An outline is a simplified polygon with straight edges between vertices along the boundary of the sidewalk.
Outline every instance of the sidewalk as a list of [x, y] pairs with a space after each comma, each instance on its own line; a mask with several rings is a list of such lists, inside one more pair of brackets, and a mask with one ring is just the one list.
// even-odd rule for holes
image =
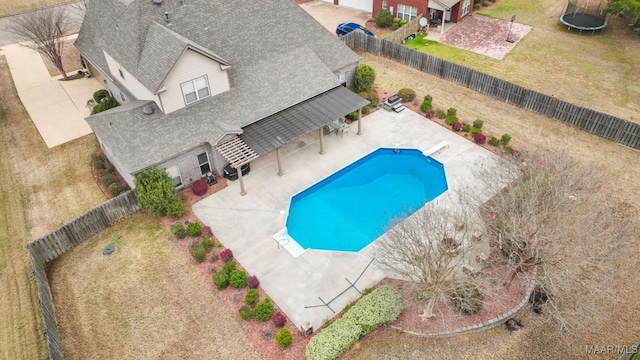
[[[91, 129], [84, 118], [90, 115], [90, 111], [86, 106], [87, 100], [91, 99], [94, 92], [103, 87], [101, 83], [93, 78], [85, 78], [67, 81], [58, 81], [61, 76], [51, 77], [45, 66], [41, 57], [37, 52], [19, 44], [5, 45], [0, 53], [5, 55], [19, 96], [24, 106], [37, 128], [47, 147], [51, 148], [91, 133]], [[68, 38], [74, 39], [75, 35]]]

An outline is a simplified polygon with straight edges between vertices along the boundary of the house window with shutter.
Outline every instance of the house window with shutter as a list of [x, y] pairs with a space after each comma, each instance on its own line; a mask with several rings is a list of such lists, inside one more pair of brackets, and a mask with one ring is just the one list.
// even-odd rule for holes
[[183, 94], [186, 104], [189, 104], [209, 96], [210, 94], [207, 78], [208, 77], [204, 76], [181, 84]]

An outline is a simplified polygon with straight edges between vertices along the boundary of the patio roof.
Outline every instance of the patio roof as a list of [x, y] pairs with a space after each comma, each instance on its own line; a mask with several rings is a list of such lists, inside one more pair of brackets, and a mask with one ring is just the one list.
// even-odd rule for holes
[[231, 140], [220, 145], [216, 146], [216, 148], [223, 157], [230, 163], [231, 167], [236, 168], [248, 163], [254, 159], [258, 158], [258, 154], [257, 154], [250, 148], [240, 138], [236, 137]]
[[440, 10], [442, 11], [449, 10], [458, 3], [461, 1], [459, 0], [431, 0], [433, 1], [429, 1], [429, 8]]
[[262, 155], [326, 125], [370, 103], [356, 94], [341, 86], [337, 87], [263, 119], [243, 128], [243, 134], [239, 136], [246, 144], [258, 154]]

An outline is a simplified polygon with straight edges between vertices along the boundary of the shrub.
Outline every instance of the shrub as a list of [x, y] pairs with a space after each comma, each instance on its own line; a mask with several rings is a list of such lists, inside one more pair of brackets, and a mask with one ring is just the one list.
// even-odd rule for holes
[[473, 128], [480, 129], [482, 129], [483, 125], [483, 121], [479, 119], [473, 121]]
[[475, 128], [471, 128], [471, 135], [474, 136], [479, 133], [481, 133], [482, 130], [480, 129]]
[[345, 116], [346, 118], [351, 120], [354, 121], [358, 120], [358, 112], [354, 112], [350, 113]]
[[502, 134], [500, 142], [501, 140], [502, 145], [507, 146], [509, 143], [511, 139], [511, 136], [508, 134]]
[[481, 4], [479, 3], [475, 3], [473, 7], [475, 11], [476, 10], [480, 10], [481, 6]]
[[447, 112], [445, 120], [446, 124], [451, 126], [454, 122], [458, 121], [457, 112], [458, 111], [454, 108], [449, 108], [447, 111]]
[[372, 87], [367, 90], [359, 92], [358, 95], [366, 99], [370, 102], [375, 102], [373, 101], [379, 102], [379, 96], [376, 90]]
[[490, 6], [490, 2], [486, 0], [482, 2], [482, 6], [486, 7]]
[[269, 298], [266, 298], [256, 306], [254, 314], [255, 318], [260, 321], [268, 321], [273, 316], [274, 310], [273, 304], [271, 302]]
[[483, 304], [483, 297], [476, 285], [468, 283], [462, 284], [455, 287], [452, 293], [452, 299], [455, 307], [460, 310], [463, 314], [470, 315], [476, 314], [481, 308]]
[[462, 123], [460, 121], [457, 121], [453, 122], [451, 126], [452, 126], [452, 130], [457, 132], [461, 131], [462, 127]]
[[186, 209], [177, 196], [174, 183], [169, 175], [165, 170], [157, 168], [150, 168], [136, 175], [134, 180], [136, 194], [142, 206], [148, 210], [153, 214], [163, 216], [168, 215], [172, 217], [180, 217], [186, 213]]
[[392, 23], [399, 24], [401, 20], [400, 18], [396, 17], [394, 19], [393, 17]]
[[467, 132], [469, 132], [471, 129], [471, 125], [469, 123], [465, 122], [463, 122], [462, 125], [462, 131]]
[[217, 272], [213, 275], [213, 279], [215, 286], [216, 284], [217, 289], [222, 290], [228, 287], [229, 283], [229, 277], [227, 273], [223, 271], [219, 271], [221, 272]]
[[441, 119], [445, 119], [446, 115], [446, 113], [445, 111], [441, 109], [437, 109], [436, 112], [436, 114], [437, 118]]
[[190, 245], [189, 250], [194, 259], [199, 263], [203, 262], [206, 256], [206, 251], [205, 249], [200, 242], [195, 242]]
[[100, 89], [93, 93], [93, 98], [96, 104], [100, 103], [102, 100], [102, 99], [106, 98], [110, 96], [109, 92], [105, 89]]
[[193, 193], [198, 196], [201, 196], [207, 193], [208, 187], [208, 185], [205, 179], [198, 179], [192, 183], [191, 188]]
[[379, 101], [374, 101], [376, 100], [372, 101], [371, 102], [371, 106], [375, 108], [376, 107], [378, 106]]
[[208, 226], [203, 226], [201, 230], [201, 235], [208, 238], [211, 238], [213, 235], [211, 228]]
[[377, 13], [375, 17], [375, 21], [376, 25], [382, 28], [385, 28], [391, 25], [393, 16], [392, 15], [390, 11], [386, 9], [382, 9]]
[[391, 30], [395, 31], [396, 30], [400, 28], [400, 27], [399, 23], [394, 22], [391, 26]]
[[362, 114], [365, 115], [369, 113], [370, 111], [370, 107], [368, 106], [364, 106], [361, 111], [362, 111]]
[[487, 138], [485, 134], [482, 133], [478, 133], [474, 135], [474, 141], [478, 144], [483, 144], [485, 143]]
[[100, 177], [101, 182], [106, 186], [108, 187], [110, 184], [118, 182], [117, 181], [117, 179], [114, 174], [113, 174], [109, 172], [106, 173]]
[[201, 246], [202, 246], [206, 253], [208, 253], [212, 250], [213, 246], [214, 246], [212, 242], [209, 238], [205, 238], [200, 241]]
[[229, 261], [223, 265], [222, 271], [226, 273], [228, 277], [235, 269], [236, 271], [236, 263], [233, 261]]
[[408, 20], [405, 19], [401, 19], [399, 23], [400, 26], [402, 26], [408, 23]]
[[244, 305], [239, 309], [239, 312], [241, 319], [245, 320], [249, 320], [252, 318], [253, 314], [253, 310], [250, 306]]
[[226, 263], [232, 260], [233, 258], [233, 254], [231, 250], [232, 249], [224, 249], [220, 254], [220, 258]]
[[414, 100], [416, 96], [416, 94], [414, 90], [409, 88], [403, 88], [398, 91], [398, 95], [401, 97], [403, 102], [409, 102]]
[[245, 301], [246, 305], [250, 306], [254, 306], [258, 303], [259, 299], [259, 294], [258, 290], [254, 289], [249, 289], [246, 295], [245, 296]]
[[171, 227], [171, 231], [177, 239], [182, 239], [186, 237], [186, 230], [182, 222], [177, 222], [173, 224], [172, 223]]
[[401, 298], [397, 291], [388, 286], [381, 286], [365, 296], [341, 317], [312, 338], [306, 348], [306, 360], [335, 359], [360, 338], [380, 326], [396, 320], [402, 310]]
[[290, 346], [292, 342], [292, 334], [288, 328], [283, 328], [275, 335], [275, 339], [281, 349], [284, 349]]
[[187, 232], [190, 237], [196, 237], [201, 235], [201, 227], [202, 227], [201, 223], [197, 222], [190, 222], [187, 227]]
[[420, 110], [424, 112], [426, 112], [432, 109], [432, 98], [430, 95], [426, 95], [425, 97], [424, 95], [423, 101], [420, 106]]
[[115, 107], [119, 106], [119, 105], [115, 99], [115, 98], [109, 96], [105, 98], [104, 98], [95, 106], [94, 107], [92, 111], [92, 114], [97, 114]]
[[252, 289], [256, 289], [259, 285], [260, 283], [257, 277], [255, 276], [249, 276], [247, 279], [248, 287]]
[[494, 136], [491, 136], [488, 140], [488, 144], [494, 146], [499, 146], [500, 144], [500, 140]]
[[354, 87], [356, 92], [360, 92], [368, 90], [373, 86], [376, 76], [375, 70], [371, 66], [364, 64], [360, 64], [356, 69], [354, 75]]
[[230, 274], [230, 285], [235, 288], [243, 288], [247, 286], [247, 276], [245, 271], [239, 270], [233, 270]]
[[272, 318], [272, 322], [274, 325], [275, 326], [280, 328], [284, 326], [286, 323], [287, 319], [283, 312], [281, 311], [276, 311], [273, 316]]
[[515, 152], [512, 148], [512, 147], [506, 145], [504, 146], [503, 147], [503, 152], [509, 154], [515, 154]]
[[434, 110], [429, 110], [427, 111], [425, 116], [430, 119], [433, 119], [435, 117], [436, 113]]
[[115, 197], [116, 196], [124, 192], [125, 191], [125, 187], [123, 186], [118, 182], [114, 182], [109, 185], [108, 186], [108, 190], [111, 196]]

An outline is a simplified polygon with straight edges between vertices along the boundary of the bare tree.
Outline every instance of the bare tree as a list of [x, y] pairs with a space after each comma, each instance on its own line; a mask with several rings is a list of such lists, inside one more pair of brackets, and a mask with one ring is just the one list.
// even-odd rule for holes
[[9, 31], [24, 41], [28, 41], [27, 46], [37, 51], [51, 61], [65, 79], [68, 79], [63, 64], [64, 35], [72, 29], [72, 25], [65, 7], [50, 7], [20, 15], [13, 18], [8, 27]]
[[[631, 224], [621, 216], [622, 207], [612, 198], [602, 198], [600, 190], [606, 179], [606, 174], [597, 164], [583, 164], [572, 157], [564, 149], [536, 148], [526, 152], [510, 167], [504, 167], [502, 176], [517, 179], [504, 189], [493, 188], [497, 194], [485, 206], [484, 218], [495, 253], [512, 270], [512, 277], [518, 274], [534, 279], [546, 294], [545, 315], [547, 319], [555, 321], [561, 330], [569, 329], [576, 324], [579, 317], [593, 315], [598, 302], [616, 300], [611, 290], [611, 276], [618, 250], [616, 243], [633, 238]], [[477, 178], [488, 179], [488, 174], [478, 173]]]
[[474, 217], [477, 213], [450, 196], [430, 203], [403, 221], [398, 222], [385, 236], [376, 243], [376, 258], [383, 269], [391, 271], [400, 278], [415, 283], [417, 296], [427, 302], [422, 316], [423, 320], [432, 316], [435, 304], [442, 299], [450, 298], [455, 288], [459, 285], [473, 283], [477, 271], [473, 264], [474, 259], [481, 251], [477, 242], [471, 239], [479, 229], [481, 218]]

